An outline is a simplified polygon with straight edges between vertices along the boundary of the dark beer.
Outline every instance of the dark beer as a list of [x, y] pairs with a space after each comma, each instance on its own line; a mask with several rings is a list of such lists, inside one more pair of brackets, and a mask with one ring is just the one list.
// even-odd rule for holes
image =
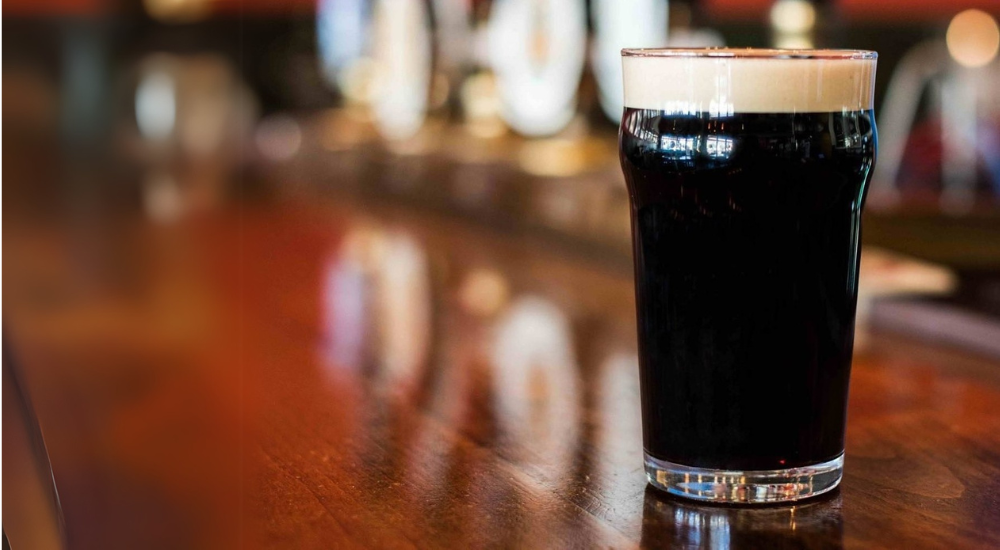
[[753, 113], [719, 117], [699, 113], [677, 116], [654, 110], [625, 109], [620, 138], [621, 161], [631, 195], [645, 449], [651, 456], [674, 463], [732, 470], [768, 470], [828, 462], [842, 453], [856, 302], [860, 217], [866, 186], [873, 164], [876, 139], [872, 111], [828, 113]]
[[857, 297], [861, 212], [875, 157], [876, 135], [872, 105], [875, 62], [874, 52], [734, 50], [624, 50], [623, 55], [625, 106], [620, 131], [620, 159], [630, 195], [646, 472], [651, 484], [684, 497], [729, 502], [768, 502], [798, 499], [828, 491], [840, 482]]

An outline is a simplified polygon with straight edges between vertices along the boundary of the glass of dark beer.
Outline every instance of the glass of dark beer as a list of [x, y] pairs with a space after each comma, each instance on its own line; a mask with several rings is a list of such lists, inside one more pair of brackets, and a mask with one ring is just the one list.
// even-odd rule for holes
[[636, 293], [645, 466], [649, 483], [672, 494], [706, 501], [745, 503], [793, 501], [831, 491], [841, 480], [848, 390], [856, 309], [862, 209], [875, 160], [877, 140], [872, 104], [877, 54], [870, 51], [718, 49], [625, 49], [623, 55], [625, 107], [619, 132], [620, 158], [630, 197]]

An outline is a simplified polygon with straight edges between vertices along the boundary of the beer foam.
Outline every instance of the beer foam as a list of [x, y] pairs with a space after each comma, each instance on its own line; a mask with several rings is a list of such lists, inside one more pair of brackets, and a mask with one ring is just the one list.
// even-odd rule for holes
[[835, 112], [872, 109], [873, 105], [874, 78], [877, 55], [873, 52], [829, 50], [750, 50], [728, 49], [698, 50], [641, 50], [623, 50], [624, 104], [629, 108], [662, 110], [674, 113], [709, 113], [721, 116], [737, 113]]

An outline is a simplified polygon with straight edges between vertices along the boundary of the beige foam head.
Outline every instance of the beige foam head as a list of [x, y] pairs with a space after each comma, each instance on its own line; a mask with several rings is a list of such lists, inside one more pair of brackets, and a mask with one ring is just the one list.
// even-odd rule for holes
[[744, 49], [634, 50], [623, 50], [624, 102], [626, 107], [660, 110], [676, 113], [708, 113], [719, 115], [738, 113], [832, 112], [872, 109], [877, 53], [847, 50], [766, 50]]

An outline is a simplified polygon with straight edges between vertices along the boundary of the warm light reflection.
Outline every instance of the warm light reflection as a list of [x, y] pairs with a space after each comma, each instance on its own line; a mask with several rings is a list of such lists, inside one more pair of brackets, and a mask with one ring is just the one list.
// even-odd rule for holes
[[570, 321], [559, 307], [542, 297], [529, 296], [518, 299], [497, 323], [492, 355], [493, 375], [496, 386], [495, 397], [502, 429], [522, 451], [518, 456], [541, 469], [552, 479], [568, 474], [578, 441], [581, 385], [573, 344]]
[[603, 492], [615, 498], [630, 498], [629, 492], [635, 490], [630, 485], [621, 483], [620, 473], [629, 471], [642, 465], [642, 434], [639, 392], [639, 369], [637, 353], [620, 350], [610, 353], [600, 366], [600, 374], [597, 380], [598, 394], [599, 429], [596, 445], [600, 458], [597, 462], [598, 481]]
[[349, 151], [377, 139], [377, 134], [372, 126], [366, 109], [358, 107], [351, 107], [346, 109], [332, 108], [327, 110], [317, 117], [316, 131], [320, 146], [329, 151]]
[[359, 226], [348, 234], [334, 256], [328, 263], [324, 277], [324, 327], [327, 355], [338, 368], [361, 369], [373, 359], [378, 368], [375, 378], [383, 389], [393, 392], [411, 391], [419, 378], [428, 355], [431, 337], [431, 294], [428, 260], [421, 244], [407, 234], [382, 230], [376, 227]]
[[479, 316], [488, 317], [498, 312], [507, 302], [509, 295], [509, 286], [503, 274], [493, 269], [473, 269], [467, 276], [460, 287], [459, 293], [461, 304], [469, 312]]
[[956, 62], [966, 67], [974, 68], [984, 66], [995, 59], [1000, 48], [1000, 29], [995, 19], [989, 14], [979, 10], [971, 9], [962, 12], [955, 16], [949, 24], [946, 36], [947, 46], [949, 53]]
[[379, 338], [381, 346], [381, 381], [389, 388], [395, 390], [410, 390], [416, 385], [428, 354], [431, 337], [431, 294], [428, 260], [422, 245], [406, 233], [390, 233], [386, 240], [384, 250], [376, 272], [378, 283], [377, 321]]
[[816, 19], [816, 9], [808, 0], [780, 0], [773, 5], [770, 14], [770, 21], [775, 30], [782, 33], [793, 34], [809, 32], [814, 27]]
[[496, 92], [496, 80], [491, 74], [483, 72], [469, 76], [463, 83], [461, 93], [461, 99], [467, 117], [476, 119], [498, 115], [500, 108], [499, 99]]
[[373, 84], [376, 72], [376, 64], [369, 58], [360, 58], [345, 68], [338, 79], [343, 94], [348, 103], [353, 103], [361, 105], [367, 104], [371, 100]]
[[210, 12], [211, 4], [210, 0], [143, 0], [146, 11], [152, 18], [167, 22], [178, 23], [189, 23], [201, 20], [207, 17]]
[[468, 77], [461, 86], [459, 96], [464, 110], [467, 131], [477, 137], [482, 138], [491, 138], [500, 136], [506, 131], [506, 127], [502, 120], [500, 113], [502, 107], [495, 77], [486, 71]]
[[776, 39], [774, 46], [777, 48], [788, 49], [811, 49], [815, 47], [814, 41], [808, 35], [779, 35]]
[[689, 161], [700, 155], [706, 156], [712, 159], [723, 160], [731, 158], [734, 147], [733, 137], [715, 135], [701, 136], [695, 136], [664, 134], [659, 137], [659, 150], [670, 154], [673, 159]]
[[555, 139], [537, 140], [525, 142], [518, 156], [519, 164], [528, 173], [541, 176], [556, 177], [567, 177], [578, 173], [584, 169], [589, 160], [585, 143], [579, 140]]
[[365, 359], [365, 337], [368, 327], [370, 292], [368, 274], [374, 242], [380, 236], [373, 230], [358, 228], [347, 234], [339, 248], [327, 263], [323, 277], [323, 312], [324, 352], [335, 368], [360, 369]]

